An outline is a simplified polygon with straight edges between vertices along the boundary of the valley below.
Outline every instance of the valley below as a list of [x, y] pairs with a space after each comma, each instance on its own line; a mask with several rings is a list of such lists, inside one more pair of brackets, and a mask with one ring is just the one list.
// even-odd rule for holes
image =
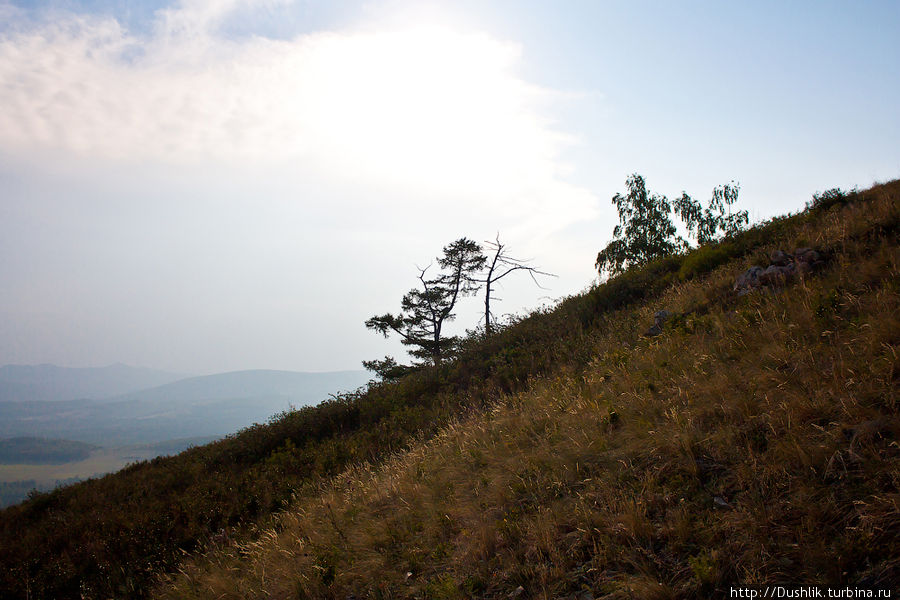
[[25, 499], [32, 490], [48, 491], [60, 485], [66, 485], [120, 470], [129, 464], [178, 453], [192, 446], [213, 442], [217, 437], [199, 437], [175, 440], [153, 444], [136, 445], [107, 448], [95, 448], [85, 459], [49, 464], [32, 464], [28, 463], [0, 464], [0, 508], [15, 504]]
[[[0, 456], [0, 508], [23, 501], [32, 490], [47, 491], [55, 487], [118, 471], [126, 465], [178, 453], [194, 445], [203, 445], [257, 423], [263, 423], [288, 410], [316, 404], [335, 391], [352, 390], [365, 383], [367, 376], [363, 371], [319, 373], [255, 370], [179, 379], [145, 389], [130, 389], [149, 381], [166, 380], [166, 376], [121, 366], [92, 369], [69, 369], [45, 365], [39, 367], [9, 366], [0, 368], [0, 385], [5, 393], [0, 401], [0, 445], [28, 441]], [[80, 454], [53, 454], [60, 446], [82, 446]], [[66, 398], [66, 388], [71, 395], [87, 391], [97, 394], [97, 398]], [[104, 391], [126, 392], [104, 397]], [[127, 368], [139, 376], [128, 379]]]

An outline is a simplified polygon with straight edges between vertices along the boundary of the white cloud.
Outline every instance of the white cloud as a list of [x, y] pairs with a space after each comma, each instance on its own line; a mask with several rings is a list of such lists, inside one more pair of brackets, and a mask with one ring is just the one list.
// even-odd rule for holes
[[[423, 22], [394, 29], [345, 30], [304, 34], [290, 39], [223, 35], [238, 17], [267, 4], [266, 0], [186, 3], [160, 12], [143, 34], [131, 31], [112, 18], [64, 13], [49, 16], [5, 8], [0, 0], [0, 15], [9, 15], [0, 32], [0, 180], [4, 185], [0, 237], [16, 254], [0, 266], [9, 293], [0, 300], [0, 310], [23, 327], [21, 355], [3, 360], [73, 362], [58, 348], [79, 348], [97, 364], [119, 360], [202, 371], [230, 368], [345, 368], [384, 351], [402, 352], [361, 326], [367, 316], [393, 308], [414, 280], [415, 264], [427, 264], [447, 242], [465, 234], [480, 241], [500, 233], [513, 252], [560, 276], [551, 293], [510, 283], [503, 293], [505, 312], [535, 305], [539, 296], [579, 290], [592, 275], [590, 250], [571, 250], [579, 242], [565, 227], [593, 216], [598, 203], [591, 193], [568, 182], [562, 153], [573, 141], [550, 118], [565, 96], [527, 82], [517, 73], [522, 53], [516, 44]], [[255, 332], [248, 343], [222, 343], [237, 323]], [[479, 317], [477, 301], [460, 313], [459, 328], [474, 326]]]
[[59, 150], [94, 159], [138, 162], [147, 160], [191, 164], [213, 160], [236, 165], [251, 163], [301, 164], [308, 170], [363, 182], [378, 182], [411, 192], [430, 190], [440, 194], [489, 198], [497, 213], [536, 211], [552, 197], [558, 206], [546, 216], [565, 221], [591, 212], [591, 196], [562, 182], [561, 150], [573, 141], [558, 131], [543, 113], [555, 95], [522, 80], [516, 73], [519, 47], [476, 33], [463, 33], [435, 26], [420, 26], [397, 31], [313, 33], [285, 41], [256, 37], [225, 39], [215, 31], [235, 9], [271, 4], [265, 0], [216, 2], [189, 0], [158, 13], [156, 26], [148, 37], [130, 33], [112, 18], [67, 14], [5, 30], [0, 41], [0, 149], [20, 154]]

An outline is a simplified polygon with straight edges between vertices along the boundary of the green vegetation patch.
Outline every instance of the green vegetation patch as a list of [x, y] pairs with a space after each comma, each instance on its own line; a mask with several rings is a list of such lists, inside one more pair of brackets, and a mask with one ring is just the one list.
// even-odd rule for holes
[[36, 465], [53, 464], [61, 464], [80, 461], [88, 458], [93, 451], [99, 448], [96, 446], [76, 441], [31, 437], [18, 437], [9, 439], [0, 440], [0, 464], [32, 464]]

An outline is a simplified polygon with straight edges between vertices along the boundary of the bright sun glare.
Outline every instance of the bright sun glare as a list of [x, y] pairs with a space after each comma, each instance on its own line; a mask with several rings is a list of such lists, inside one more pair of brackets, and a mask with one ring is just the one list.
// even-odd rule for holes
[[479, 35], [462, 35], [445, 29], [422, 28], [398, 32], [366, 34], [346, 39], [329, 38], [322, 41], [311, 59], [309, 84], [319, 91], [313, 98], [322, 104], [311, 108], [302, 88], [291, 95], [300, 102], [301, 129], [314, 132], [314, 138], [324, 142], [372, 173], [415, 184], [431, 179], [449, 167], [463, 171], [485, 184], [491, 183], [487, 173], [508, 172], [520, 168], [537, 140], [526, 138], [543, 134], [537, 122], [521, 127], [530, 118], [528, 102], [538, 97], [538, 91], [525, 85], [510, 73], [517, 56], [516, 48]]
[[563, 183], [559, 154], [572, 140], [561, 134], [546, 117], [546, 103], [556, 98], [552, 92], [526, 82], [518, 73], [520, 46], [487, 35], [439, 24], [432, 16], [382, 27], [311, 33], [284, 40], [253, 36], [230, 40], [216, 33], [224, 11], [190, 11], [184, 8], [161, 13], [157, 28], [147, 37], [140, 37], [109, 17], [85, 16], [58, 17], [23, 33], [11, 33], [0, 49], [0, 72], [6, 85], [0, 86], [0, 137], [23, 153], [45, 154], [49, 148], [96, 159], [192, 164], [218, 162], [238, 167], [262, 165], [304, 170], [327, 178], [388, 185], [400, 192], [432, 193], [490, 203], [497, 214], [508, 214], [512, 208], [550, 225], [539, 213], [549, 197], [571, 210], [553, 210], [549, 217], [592, 213], [593, 198]]

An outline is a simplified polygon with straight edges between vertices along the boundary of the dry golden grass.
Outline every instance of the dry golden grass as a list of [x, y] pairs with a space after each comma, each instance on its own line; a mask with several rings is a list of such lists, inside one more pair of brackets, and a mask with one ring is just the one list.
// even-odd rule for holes
[[[708, 597], [734, 583], [892, 584], [900, 580], [900, 422], [898, 415], [900, 311], [899, 185], [891, 184], [868, 192], [869, 201], [835, 209], [779, 236], [763, 252], [800, 245], [813, 245], [832, 254], [824, 272], [798, 281], [781, 291], [736, 298], [729, 293], [734, 277], [753, 260], [732, 261], [701, 280], [679, 284], [648, 305], [611, 314], [584, 340], [596, 358], [582, 371], [565, 370], [532, 382], [527, 392], [499, 399], [491, 409], [462, 417], [433, 438], [375, 468], [361, 464], [296, 499], [295, 506], [249, 543], [219, 547], [191, 560], [156, 590], [159, 598], [506, 598], [551, 598], [660, 598]], [[663, 335], [649, 340], [640, 336], [660, 308], [676, 313]]]

